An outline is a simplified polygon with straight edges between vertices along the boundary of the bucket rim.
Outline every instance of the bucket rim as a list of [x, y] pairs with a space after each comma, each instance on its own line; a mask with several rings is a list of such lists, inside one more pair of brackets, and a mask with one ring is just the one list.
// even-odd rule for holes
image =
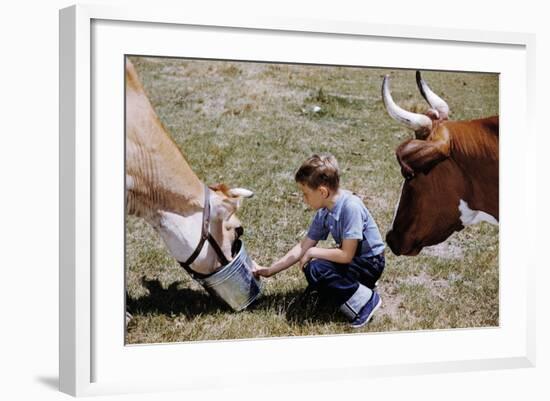
[[[241, 268], [245, 267], [250, 274], [252, 280], [258, 283], [258, 280], [255, 278], [245, 262], [248, 256], [244, 244], [241, 240], [236, 240], [239, 241], [239, 250], [236, 255], [228, 264], [224, 266], [220, 269], [207, 277], [200, 280], [204, 285], [212, 288], [219, 285], [228, 280], [238, 273]], [[241, 259], [243, 263], [239, 267], [236, 263]], [[225, 272], [226, 276], [222, 276]]]

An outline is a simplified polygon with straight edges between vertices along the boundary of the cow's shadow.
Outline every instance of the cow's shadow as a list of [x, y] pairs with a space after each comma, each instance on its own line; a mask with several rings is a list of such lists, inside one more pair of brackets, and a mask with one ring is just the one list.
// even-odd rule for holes
[[[126, 300], [127, 311], [131, 314], [162, 314], [167, 316], [182, 315], [191, 318], [201, 315], [232, 312], [231, 308], [201, 289], [181, 288], [179, 282], [174, 282], [168, 288], [163, 288], [159, 280], [150, 280], [142, 279], [142, 285], [148, 290], [148, 294], [142, 297], [134, 298], [127, 295]], [[289, 322], [298, 324], [309, 322], [333, 322], [342, 320], [335, 307], [321, 299], [316, 291], [312, 291], [308, 289], [294, 289], [287, 292], [266, 294], [261, 296], [245, 310], [252, 312], [256, 310], [261, 311], [272, 311], [276, 313], [284, 314]]]
[[167, 288], [163, 288], [161, 284], [158, 280], [150, 280], [142, 279], [142, 285], [148, 290], [148, 294], [142, 297], [136, 298], [131, 298], [127, 293], [126, 302], [127, 311], [131, 314], [163, 314], [168, 316], [179, 315], [185, 315], [188, 319], [201, 314], [213, 314], [222, 311], [230, 311], [230, 308], [220, 302], [205, 291], [188, 288], [179, 288], [180, 282], [174, 282]]

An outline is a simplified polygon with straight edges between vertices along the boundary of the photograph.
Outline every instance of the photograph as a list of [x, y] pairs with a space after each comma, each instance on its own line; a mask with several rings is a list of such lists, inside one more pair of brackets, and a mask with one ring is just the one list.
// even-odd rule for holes
[[125, 345], [228, 340], [499, 327], [499, 73], [493, 73], [335, 65], [325, 65], [148, 56], [126, 54], [124, 62], [125, 94], [125, 187], [125, 322]]

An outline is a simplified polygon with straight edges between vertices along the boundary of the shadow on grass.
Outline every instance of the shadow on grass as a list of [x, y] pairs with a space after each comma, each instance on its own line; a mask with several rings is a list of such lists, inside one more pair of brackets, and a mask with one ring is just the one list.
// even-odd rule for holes
[[[185, 315], [188, 319], [199, 315], [214, 314], [221, 312], [233, 312], [230, 308], [219, 300], [204, 291], [187, 288], [178, 288], [180, 282], [174, 282], [167, 288], [163, 288], [159, 280], [148, 280], [142, 279], [142, 285], [150, 292], [146, 296], [135, 299], [127, 296], [127, 311], [131, 314], [142, 314]], [[284, 314], [288, 321], [294, 323], [331, 322], [342, 321], [342, 318], [335, 307], [321, 299], [316, 291], [296, 289], [288, 292], [263, 295], [245, 310], [250, 312], [259, 311], [276, 314]]]
[[339, 314], [336, 307], [320, 298], [318, 292], [307, 289], [296, 289], [288, 292], [264, 295], [248, 308], [249, 311], [260, 310], [269, 312], [270, 310], [275, 314], [284, 314], [287, 320], [291, 323], [299, 324], [308, 323], [322, 323], [342, 321], [342, 317]]
[[187, 288], [178, 288], [180, 282], [174, 282], [167, 288], [163, 288], [158, 280], [148, 280], [142, 279], [142, 285], [148, 290], [149, 294], [145, 296], [136, 299], [132, 298], [127, 295], [127, 311], [131, 314], [162, 314], [170, 316], [182, 314], [189, 318], [202, 314], [213, 314], [219, 312], [223, 312], [230, 311], [230, 308], [219, 301], [204, 291]]

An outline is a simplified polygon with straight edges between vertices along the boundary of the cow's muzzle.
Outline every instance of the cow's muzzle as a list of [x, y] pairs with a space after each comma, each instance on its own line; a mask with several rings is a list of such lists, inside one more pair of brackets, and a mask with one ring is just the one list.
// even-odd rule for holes
[[390, 248], [393, 253], [397, 256], [405, 255], [406, 256], [415, 256], [419, 254], [422, 248], [423, 247], [414, 241], [410, 246], [405, 247], [404, 243], [403, 238], [399, 238], [401, 237], [391, 229], [386, 236], [386, 242]]
[[235, 230], [237, 237], [238, 238], [239, 238], [244, 234], [244, 230], [242, 226], [238, 226], [240, 227], [236, 227]]
[[393, 230], [391, 230], [387, 233], [386, 237], [386, 241], [391, 250], [394, 254], [398, 256], [401, 254], [397, 245], [396, 237]]

